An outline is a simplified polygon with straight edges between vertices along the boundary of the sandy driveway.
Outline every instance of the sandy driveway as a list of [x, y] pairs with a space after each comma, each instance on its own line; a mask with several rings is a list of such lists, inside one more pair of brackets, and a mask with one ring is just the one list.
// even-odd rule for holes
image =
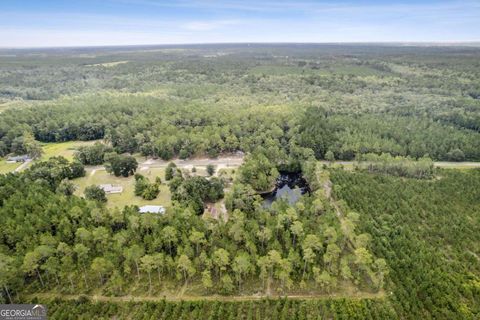
[[151, 168], [160, 168], [165, 167], [171, 162], [175, 163], [179, 168], [185, 168], [190, 169], [193, 167], [212, 165], [216, 166], [216, 170], [224, 168], [239, 167], [243, 163], [244, 157], [242, 156], [232, 155], [212, 159], [208, 158], [199, 158], [182, 160], [180, 159], [174, 159], [170, 161], [166, 161], [159, 159], [148, 159], [143, 162], [138, 163], [140, 167], [147, 166]]
[[26, 168], [29, 164], [31, 161], [32, 160], [27, 160], [25, 161], [19, 166], [13, 171], [15, 172], [19, 172]]
[[[434, 166], [436, 167], [443, 168], [480, 168], [480, 162], [434, 162]], [[356, 163], [355, 161], [336, 161], [333, 163], [340, 165], [352, 165]], [[322, 164], [329, 164], [329, 162], [327, 161], [318, 161]]]

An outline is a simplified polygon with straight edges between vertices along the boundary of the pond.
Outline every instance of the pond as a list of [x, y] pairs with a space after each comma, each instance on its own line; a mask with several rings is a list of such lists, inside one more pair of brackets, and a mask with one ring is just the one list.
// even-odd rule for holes
[[302, 176], [301, 172], [281, 172], [277, 180], [275, 188], [272, 192], [266, 193], [262, 195], [264, 200], [263, 205], [267, 208], [271, 207], [272, 203], [277, 200], [281, 199], [285, 200], [291, 205], [297, 202], [303, 194], [310, 192], [309, 186], [305, 180]]

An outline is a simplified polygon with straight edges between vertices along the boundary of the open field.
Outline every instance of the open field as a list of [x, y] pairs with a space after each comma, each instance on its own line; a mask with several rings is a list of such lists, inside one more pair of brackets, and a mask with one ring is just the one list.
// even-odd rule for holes
[[15, 169], [21, 165], [21, 163], [7, 163], [5, 158], [0, 158], [0, 174], [4, 174], [9, 172], [13, 172]]
[[[133, 176], [127, 178], [121, 177], [116, 177], [110, 174], [102, 167], [92, 167], [86, 169], [86, 175], [85, 177], [73, 180], [73, 183], [79, 186], [75, 193], [80, 196], [82, 195], [86, 187], [91, 185], [110, 184], [119, 185], [123, 187], [123, 192], [119, 194], [113, 194], [107, 195], [108, 200], [107, 205], [109, 207], [115, 207], [122, 208], [128, 205], [136, 205], [140, 206], [147, 205], [161, 205], [165, 207], [171, 206], [169, 189], [167, 185], [163, 183], [160, 187], [160, 193], [156, 199], [148, 201], [134, 195], [135, 180]], [[165, 169], [161, 168], [153, 168], [148, 170], [139, 170], [138, 172], [142, 174], [153, 182], [158, 175], [164, 181]]]
[[[168, 186], [165, 181], [165, 168], [169, 162], [151, 159], [142, 162], [138, 157], [139, 165], [137, 172], [145, 176], [153, 183], [156, 177], [162, 178], [162, 183], [158, 197], [154, 200], [148, 201], [134, 195], [135, 180], [133, 176], [127, 178], [123, 177], [116, 177], [108, 173], [103, 166], [94, 166], [86, 167], [86, 176], [72, 181], [77, 185], [76, 195], [82, 196], [85, 188], [91, 185], [108, 184], [119, 185], [123, 187], [123, 192], [120, 194], [113, 194], [107, 195], [108, 200], [107, 207], [117, 207], [121, 208], [127, 205], [136, 205], [140, 206], [147, 205], [162, 205], [166, 207], [172, 206], [170, 199], [171, 195]], [[210, 161], [205, 159], [184, 160], [172, 160], [177, 164], [178, 168], [191, 175], [207, 176], [206, 165], [210, 163], [215, 164], [216, 168], [216, 175], [220, 174], [228, 180], [232, 180], [237, 168], [240, 160], [236, 159], [234, 162], [230, 157], [227, 161], [223, 158], [219, 158]], [[195, 167], [196, 172], [192, 173], [192, 167]], [[225, 167], [228, 161], [229, 167]], [[236, 164], [230, 164], [232, 161]]]
[[214, 165], [217, 170], [228, 168], [237, 168], [243, 163], [244, 159], [243, 155], [226, 155], [221, 157], [213, 158], [195, 158], [183, 160], [181, 159], [174, 159], [166, 161], [159, 159], [146, 159], [143, 157], [136, 158], [139, 163], [139, 169], [143, 167], [160, 167], [164, 168], [171, 162], [175, 163], [178, 168], [185, 169], [191, 169], [194, 167], [201, 170], [205, 168], [208, 165]]
[[42, 144], [43, 156], [42, 154], [41, 160], [46, 160], [54, 156], [62, 156], [71, 161], [73, 160], [73, 156], [75, 152], [75, 150], [82, 146], [92, 145], [99, 140], [94, 140], [92, 141], [74, 141], [54, 143], [48, 143]]
[[[52, 157], [57, 156], [62, 156], [71, 162], [74, 158], [75, 151], [81, 146], [85, 146], [93, 144], [100, 140], [94, 140], [92, 141], [73, 141], [53, 143], [46, 143], [42, 144], [43, 153], [40, 159], [34, 161], [43, 161], [47, 160]], [[10, 164], [6, 162], [6, 158], [0, 158], [0, 174], [5, 173], [24, 170], [30, 166], [34, 162], [29, 162], [24, 164], [18, 163]]]

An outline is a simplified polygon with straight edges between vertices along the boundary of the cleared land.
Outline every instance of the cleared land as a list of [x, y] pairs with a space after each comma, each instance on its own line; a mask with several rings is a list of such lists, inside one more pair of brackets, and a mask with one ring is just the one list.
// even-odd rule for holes
[[100, 140], [94, 140], [92, 141], [74, 141], [55, 143], [50, 143], [42, 144], [43, 154], [40, 160], [46, 160], [54, 156], [62, 156], [71, 161], [73, 158], [75, 152], [79, 147], [84, 146], [92, 145]]
[[[467, 169], [480, 168], [480, 162], [434, 162], [434, 166], [439, 168], [460, 169]], [[347, 169], [353, 169], [353, 167], [356, 162], [354, 161], [336, 161], [332, 164], [337, 166], [341, 165], [345, 167]], [[332, 163], [326, 161], [318, 161], [322, 164], [323, 164], [327, 165]]]
[[[76, 195], [83, 196], [86, 187], [91, 185], [108, 184], [119, 185], [123, 187], [123, 192], [119, 194], [113, 194], [107, 195], [108, 201], [107, 206], [121, 208], [127, 205], [162, 205], [167, 208], [171, 206], [171, 195], [168, 186], [164, 181], [165, 173], [165, 169], [170, 162], [174, 162], [178, 168], [185, 170], [191, 174], [207, 176], [206, 166], [210, 164], [215, 165], [217, 175], [222, 170], [227, 179], [233, 177], [236, 168], [240, 166], [243, 162], [243, 156], [239, 155], [229, 155], [231, 156], [221, 157], [215, 159], [201, 158], [185, 160], [175, 159], [171, 161], [165, 161], [157, 159], [146, 159], [145, 157], [137, 156], [137, 160], [139, 164], [137, 172], [145, 176], [153, 182], [157, 176], [161, 178], [163, 182], [160, 188], [160, 193], [156, 199], [148, 201], [134, 195], [134, 189], [135, 181], [133, 176], [128, 178], [120, 177], [116, 177], [106, 172], [104, 166], [86, 166], [86, 176], [73, 181], [77, 186]], [[57, 143], [48, 143], [42, 144], [43, 154], [40, 160], [46, 160], [55, 156], [62, 156], [71, 161], [73, 160], [75, 151], [82, 146], [92, 145], [100, 140], [92, 141], [73, 141]], [[0, 159], [0, 174], [3, 173], [13, 172], [23, 164], [17, 163], [6, 163], [6, 159]], [[31, 162], [23, 165], [22, 170], [29, 166]], [[196, 170], [194, 174], [191, 171], [194, 166]]]
[[[167, 208], [171, 206], [170, 196], [171, 196], [168, 186], [164, 183], [160, 186], [160, 192], [156, 199], [148, 201], [134, 195], [135, 180], [133, 176], [127, 178], [121, 177], [116, 177], [110, 174], [102, 167], [92, 167], [86, 169], [86, 175], [85, 177], [73, 180], [73, 183], [78, 186], [76, 193], [77, 195], [82, 196], [86, 187], [91, 185], [110, 184], [119, 185], [123, 187], [123, 192], [119, 194], [111, 194], [107, 195], [107, 207], [117, 207], [122, 208], [127, 205], [136, 205], [141, 206], [150, 204], [151, 205], [162, 205]], [[152, 168], [147, 170], [139, 170], [138, 172], [142, 174], [153, 182], [157, 176], [164, 180], [165, 172], [165, 168]]]
[[[123, 177], [116, 177], [106, 171], [104, 166], [94, 166], [86, 167], [86, 176], [72, 181], [77, 186], [76, 195], [83, 196], [85, 188], [91, 185], [108, 184], [119, 185], [123, 187], [123, 192], [119, 194], [111, 194], [107, 195], [107, 207], [117, 207], [121, 208], [127, 205], [135, 205], [139, 206], [148, 205], [161, 205], [167, 208], [171, 206], [171, 194], [168, 185], [165, 180], [165, 169], [169, 162], [151, 159], [141, 162], [139, 158], [139, 165], [136, 173], [142, 174], [152, 182], [159, 176], [162, 180], [160, 187], [160, 192], [156, 199], [152, 200], [145, 200], [140, 197], [134, 195], [135, 181], [133, 175], [127, 178]], [[228, 180], [232, 178], [236, 169], [243, 160], [239, 158], [234, 161], [230, 158], [219, 158], [211, 160], [207, 159], [179, 160], [173, 160], [181, 170], [191, 175], [207, 176], [206, 164], [214, 164], [216, 168], [216, 175], [221, 175]], [[196, 170], [195, 174], [191, 171], [194, 166]]]
[[163, 300], [174, 301], [248, 301], [261, 300], [266, 298], [273, 299], [282, 299], [286, 298], [291, 299], [309, 300], [314, 299], [343, 299], [347, 298], [352, 299], [384, 299], [386, 294], [382, 291], [375, 293], [368, 293], [364, 292], [354, 293], [347, 293], [343, 294], [337, 293], [318, 295], [292, 295], [270, 296], [260, 295], [236, 296], [232, 295], [226, 296], [219, 295], [201, 296], [197, 296], [183, 295], [179, 296], [151, 295], [128, 295], [119, 297], [96, 294], [87, 295], [83, 294], [76, 295], [49, 293], [39, 293], [28, 295], [27, 298], [48, 299], [56, 298], [63, 300], [75, 300], [82, 296], [88, 296], [92, 301], [125, 302], [129, 301], [142, 302], [159, 302]]
[[22, 164], [20, 163], [8, 163], [6, 162], [6, 158], [0, 158], [0, 174], [4, 174], [6, 173], [16, 171], [14, 170]]
[[[45, 161], [52, 157], [57, 156], [64, 156], [67, 160], [72, 161], [75, 152], [79, 147], [84, 146], [91, 145], [100, 140], [96, 140], [92, 141], [73, 141], [57, 143], [46, 143], [42, 144], [43, 153], [39, 161]], [[33, 162], [21, 163], [7, 163], [5, 158], [0, 158], [0, 174], [4, 174], [10, 172], [22, 171], [23, 170], [30, 166]]]
[[234, 168], [238, 167], [242, 164], [244, 159], [243, 155], [230, 155], [212, 159], [208, 158], [197, 158], [184, 160], [178, 159], [174, 159], [170, 161], [166, 161], [157, 159], [148, 159], [143, 161], [143, 162], [139, 160], [139, 169], [143, 166], [154, 167], [160, 167], [164, 168], [171, 162], [175, 163], [179, 168], [190, 169], [194, 167], [199, 168], [205, 167], [208, 165], [214, 165], [217, 170], [228, 168]]

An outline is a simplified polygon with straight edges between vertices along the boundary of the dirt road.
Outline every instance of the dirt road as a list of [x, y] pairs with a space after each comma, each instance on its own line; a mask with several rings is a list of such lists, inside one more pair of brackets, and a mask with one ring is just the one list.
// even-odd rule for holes
[[29, 164], [31, 161], [32, 160], [27, 160], [25, 161], [19, 166], [13, 171], [15, 172], [19, 172], [26, 168]]
[[49, 293], [42, 293], [30, 294], [26, 296], [27, 298], [48, 299], [57, 298], [63, 300], [70, 300], [77, 299], [81, 296], [86, 296], [93, 301], [116, 302], [125, 302], [129, 301], [142, 302], [159, 302], [163, 300], [172, 301], [253, 301], [267, 298], [270, 299], [281, 299], [285, 298], [303, 300], [332, 299], [343, 299], [347, 298], [352, 299], [381, 299], [385, 298], [385, 292], [382, 290], [377, 293], [360, 292], [344, 294], [323, 294], [301, 295], [270, 295], [270, 296], [262, 294], [254, 295], [228, 296], [212, 295], [208, 296], [172, 295], [165, 296], [161, 294], [155, 296], [133, 295], [129, 295], [118, 297], [99, 295], [94, 294], [92, 295], [76, 295]]
[[[480, 162], [448, 162], [441, 161], [437, 162], [433, 162], [435, 167], [444, 168], [480, 168]], [[347, 166], [351, 165], [353, 166], [356, 162], [354, 161], [335, 161], [334, 164]], [[330, 162], [326, 161], [318, 161], [322, 164], [330, 164]]]
[[188, 168], [204, 166], [210, 165], [214, 165], [218, 169], [233, 167], [239, 167], [243, 163], [244, 157], [242, 156], [232, 155], [212, 159], [208, 158], [199, 158], [182, 160], [180, 159], [174, 159], [170, 161], [166, 161], [158, 159], [148, 159], [143, 162], [138, 163], [140, 167], [145, 166], [152, 168], [160, 168], [165, 167], [171, 162], [175, 163], [179, 168]]

